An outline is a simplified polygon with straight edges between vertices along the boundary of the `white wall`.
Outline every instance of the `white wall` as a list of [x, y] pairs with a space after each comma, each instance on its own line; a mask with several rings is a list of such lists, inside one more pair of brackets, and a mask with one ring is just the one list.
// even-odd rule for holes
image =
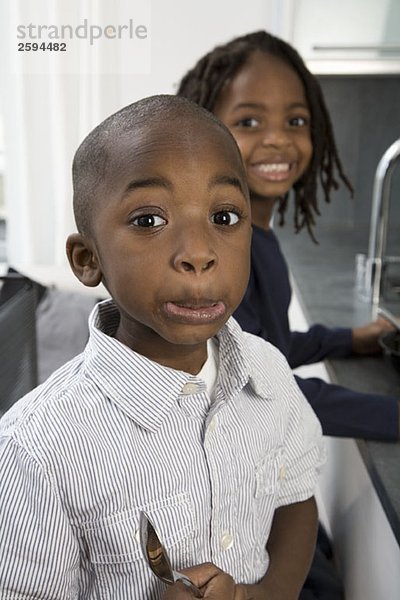
[[218, 44], [223, 43], [239, 35], [260, 29], [265, 29], [280, 35], [284, 28], [284, 1], [279, 0], [203, 0], [198, 2], [191, 0], [152, 0], [152, 71], [150, 76], [143, 76], [128, 80], [120, 80], [121, 98], [128, 103], [132, 98], [137, 99], [146, 95], [162, 92], [175, 93], [175, 86], [186, 71], [194, 65], [195, 61]]

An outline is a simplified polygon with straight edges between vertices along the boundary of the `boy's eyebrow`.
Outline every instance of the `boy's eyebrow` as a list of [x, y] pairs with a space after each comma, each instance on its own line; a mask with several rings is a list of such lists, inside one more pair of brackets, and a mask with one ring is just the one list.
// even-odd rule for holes
[[[133, 190], [155, 187], [160, 187], [168, 190], [172, 189], [170, 185], [163, 177], [150, 177], [148, 178], [133, 180], [127, 185], [122, 195], [122, 199]], [[238, 177], [223, 174], [221, 175], [215, 175], [210, 182], [209, 186], [210, 188], [217, 185], [230, 185], [238, 189], [244, 193], [243, 185]]]
[[137, 189], [149, 188], [154, 187], [159, 187], [167, 189], [170, 189], [170, 185], [164, 178], [160, 177], [151, 177], [147, 178], [133, 180], [129, 182], [124, 191], [122, 197]]
[[244, 194], [244, 189], [242, 183], [238, 177], [222, 174], [221, 175], [217, 175], [210, 180], [209, 188], [218, 185], [229, 185], [234, 187], [238, 189]]

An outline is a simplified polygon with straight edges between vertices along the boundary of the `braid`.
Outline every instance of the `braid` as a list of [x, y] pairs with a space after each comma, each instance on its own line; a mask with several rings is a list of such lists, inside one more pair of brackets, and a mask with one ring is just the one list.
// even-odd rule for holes
[[[295, 70], [303, 83], [311, 114], [311, 135], [313, 154], [311, 162], [306, 172], [293, 186], [295, 207], [294, 218], [294, 225], [296, 233], [306, 228], [314, 242], [313, 228], [315, 224], [315, 216], [320, 215], [318, 204], [318, 180], [321, 185], [325, 202], [330, 203], [331, 192], [339, 187], [338, 177], [353, 196], [353, 188], [343, 169], [337, 150], [331, 121], [320, 86], [316, 78], [307, 68], [304, 62], [296, 50], [286, 42], [264, 31], [259, 31], [235, 39], [223, 45], [218, 46], [199, 60], [197, 64], [184, 76], [179, 85], [177, 94], [188, 98], [212, 112], [218, 96], [224, 84], [235, 75], [240, 68], [256, 50], [278, 57]], [[279, 224], [283, 226], [288, 203], [288, 194], [279, 200], [278, 211], [280, 217]]]
[[224, 49], [230, 45], [225, 46], [216, 47], [213, 51], [204, 56], [183, 78], [180, 83], [177, 94], [186, 97], [199, 104], [208, 110], [212, 111], [222, 87], [236, 72], [245, 61], [249, 53], [239, 52], [233, 48], [232, 51]]

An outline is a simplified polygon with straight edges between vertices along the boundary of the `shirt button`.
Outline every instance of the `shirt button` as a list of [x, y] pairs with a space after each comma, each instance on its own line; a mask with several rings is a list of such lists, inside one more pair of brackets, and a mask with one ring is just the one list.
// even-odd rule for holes
[[140, 544], [140, 531], [138, 528], [135, 532], [134, 536], [137, 542]]
[[218, 425], [218, 417], [215, 415], [211, 420], [208, 426], [207, 430], [208, 432], [213, 433], [216, 429]]
[[182, 389], [182, 394], [189, 395], [197, 392], [199, 388], [199, 385], [195, 383], [191, 382], [185, 383]]
[[221, 538], [221, 545], [223, 549], [223, 550], [227, 550], [231, 548], [233, 544], [233, 536], [229, 533], [224, 533]]
[[287, 474], [287, 470], [285, 465], [283, 465], [280, 467], [278, 479], [281, 480], [285, 479]]

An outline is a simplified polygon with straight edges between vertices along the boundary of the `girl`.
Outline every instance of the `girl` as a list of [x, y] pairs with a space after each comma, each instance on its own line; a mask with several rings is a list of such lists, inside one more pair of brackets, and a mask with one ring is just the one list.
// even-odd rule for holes
[[[348, 356], [352, 353], [365, 354], [378, 352], [378, 337], [388, 326], [382, 319], [355, 329], [330, 329], [317, 324], [304, 333], [290, 332], [288, 318], [291, 292], [287, 266], [276, 237], [270, 225], [276, 207], [283, 225], [289, 191], [293, 189], [295, 207], [294, 216], [296, 233], [305, 227], [314, 240], [313, 228], [318, 214], [317, 182], [320, 181], [325, 200], [329, 201], [332, 190], [337, 188], [339, 179], [352, 193], [352, 187], [344, 173], [336, 148], [331, 122], [318, 81], [309, 71], [298, 53], [287, 43], [263, 31], [237, 38], [205, 55], [182, 79], [177, 92], [210, 110], [228, 126], [238, 143], [246, 169], [251, 196], [253, 229], [252, 248], [252, 271], [247, 292], [235, 316], [244, 329], [268, 339], [284, 353], [292, 368], [329, 358]], [[394, 397], [360, 393], [318, 380], [297, 378], [299, 385], [319, 417], [326, 435], [388, 440], [396, 440], [399, 436], [399, 403]]]

